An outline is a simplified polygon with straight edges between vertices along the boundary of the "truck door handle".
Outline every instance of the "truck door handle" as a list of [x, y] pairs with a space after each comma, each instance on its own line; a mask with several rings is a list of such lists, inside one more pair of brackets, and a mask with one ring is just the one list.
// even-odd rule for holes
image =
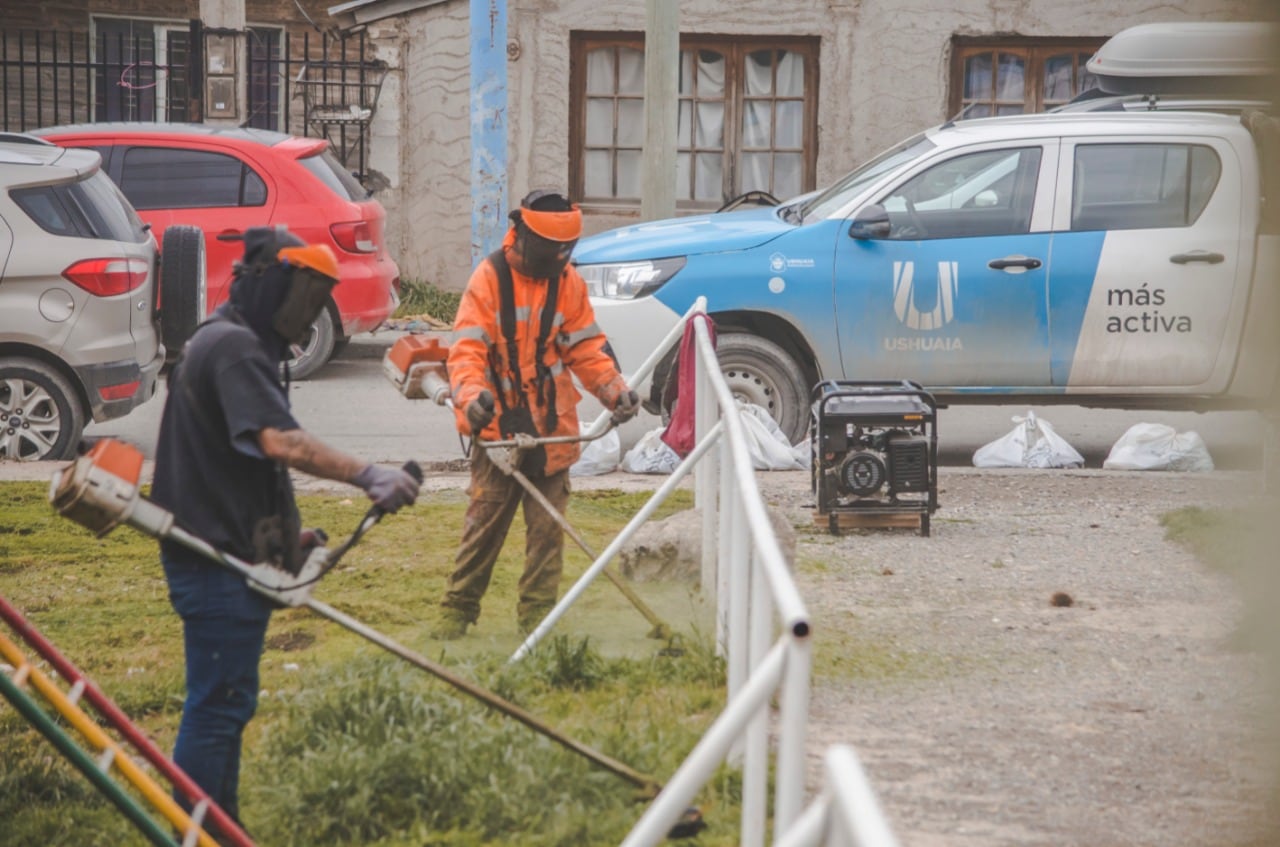
[[988, 262], [988, 267], [996, 270], [1003, 270], [1013, 268], [1018, 268], [1026, 270], [1036, 269], [1041, 267], [1042, 261], [1036, 258], [1021, 256], [1011, 256], [1000, 259], [992, 260]]
[[1203, 262], [1209, 264], [1217, 264], [1225, 261], [1225, 256], [1220, 253], [1201, 250], [1196, 250], [1191, 252], [1176, 254], [1170, 257], [1171, 262], [1183, 265], [1194, 262]]

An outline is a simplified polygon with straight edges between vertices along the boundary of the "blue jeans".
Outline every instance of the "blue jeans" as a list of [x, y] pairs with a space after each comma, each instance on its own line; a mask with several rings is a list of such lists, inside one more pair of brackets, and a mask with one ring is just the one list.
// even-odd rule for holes
[[258, 668], [272, 605], [246, 585], [243, 577], [205, 560], [165, 551], [162, 556], [173, 606], [183, 619], [186, 672], [186, 698], [173, 756], [174, 762], [228, 814], [238, 820], [238, 782], [243, 731], [256, 709], [259, 686]]

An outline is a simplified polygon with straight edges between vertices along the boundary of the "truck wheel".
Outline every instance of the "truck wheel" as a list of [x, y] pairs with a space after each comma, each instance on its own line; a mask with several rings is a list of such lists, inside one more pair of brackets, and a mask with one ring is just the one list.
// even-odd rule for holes
[[745, 333], [725, 333], [717, 338], [717, 353], [722, 372], [735, 398], [761, 406], [768, 411], [792, 444], [800, 443], [805, 437], [809, 421], [808, 392], [801, 367], [782, 347], [766, 339]]
[[290, 379], [295, 380], [303, 380], [313, 375], [328, 362], [335, 350], [339, 333], [335, 325], [332, 309], [326, 308], [312, 325], [304, 343], [290, 346], [290, 358], [286, 360]]
[[62, 460], [72, 458], [83, 432], [85, 419], [78, 395], [68, 380], [47, 364], [31, 359], [0, 359], [0, 460]]
[[204, 236], [199, 228], [186, 225], [172, 225], [164, 231], [161, 258], [160, 285], [160, 308], [161, 338], [166, 350], [166, 357], [171, 360], [175, 358], [200, 322], [204, 320], [207, 306], [207, 272]]

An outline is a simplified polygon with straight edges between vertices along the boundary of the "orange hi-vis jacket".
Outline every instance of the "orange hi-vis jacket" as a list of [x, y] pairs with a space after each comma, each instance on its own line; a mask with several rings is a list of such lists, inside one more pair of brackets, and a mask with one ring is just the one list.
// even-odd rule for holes
[[[520, 376], [528, 406], [539, 436], [571, 436], [580, 433], [576, 409], [581, 396], [573, 381], [573, 375], [608, 408], [612, 408], [627, 385], [605, 348], [606, 339], [596, 322], [584, 280], [570, 264], [559, 279], [558, 306], [545, 347], [545, 362], [554, 380], [558, 422], [554, 432], [546, 432], [547, 408], [539, 405], [535, 362], [536, 346], [549, 287], [545, 281], [532, 279], [511, 268], [514, 297], [516, 334]], [[520, 406], [521, 398], [511, 380], [507, 341], [501, 329], [498, 274], [488, 257], [479, 263], [469, 280], [458, 310], [447, 362], [458, 432], [472, 436], [464, 409], [487, 387], [497, 399], [495, 420], [479, 435], [482, 440], [502, 439], [497, 422], [504, 408]], [[553, 474], [570, 466], [581, 452], [579, 443], [546, 444], [546, 474]], [[503, 247], [510, 262], [515, 235], [513, 228], [504, 237]], [[501, 373], [491, 370], [490, 351], [496, 351]]]

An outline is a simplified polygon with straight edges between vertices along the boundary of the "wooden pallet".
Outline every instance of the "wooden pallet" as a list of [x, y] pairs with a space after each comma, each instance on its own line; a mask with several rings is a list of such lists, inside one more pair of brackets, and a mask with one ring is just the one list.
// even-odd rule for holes
[[813, 514], [814, 525], [824, 529], [832, 529], [832, 518], [835, 518], [835, 531], [840, 532], [852, 529], [867, 528], [914, 529], [925, 535], [929, 533], [927, 515], [921, 512], [906, 512], [898, 513], [843, 511], [832, 513], [821, 513], [814, 509]]

